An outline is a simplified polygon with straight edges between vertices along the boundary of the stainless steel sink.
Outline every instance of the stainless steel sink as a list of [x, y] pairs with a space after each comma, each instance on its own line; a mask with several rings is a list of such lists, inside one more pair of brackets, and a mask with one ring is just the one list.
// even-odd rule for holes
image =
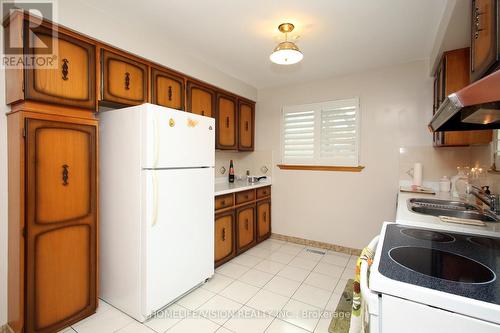
[[408, 209], [413, 212], [420, 214], [435, 216], [445, 216], [468, 219], [478, 220], [486, 222], [499, 222], [500, 220], [497, 216], [486, 211], [482, 211], [478, 206], [462, 202], [436, 199], [412, 198], [407, 201]]
[[417, 198], [413, 198], [408, 200], [408, 206], [412, 205], [413, 206], [418, 206], [434, 208], [451, 210], [468, 211], [466, 210], [480, 211], [480, 208], [478, 206], [458, 201], [445, 200], [437, 199]]

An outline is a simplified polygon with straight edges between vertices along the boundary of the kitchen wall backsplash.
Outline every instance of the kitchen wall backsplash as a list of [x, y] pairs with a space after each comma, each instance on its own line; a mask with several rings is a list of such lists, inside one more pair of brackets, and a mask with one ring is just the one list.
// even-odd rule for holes
[[492, 150], [491, 145], [480, 145], [468, 147], [445, 147], [435, 148], [431, 146], [405, 147], [400, 149], [399, 168], [400, 180], [412, 180], [407, 171], [412, 168], [415, 162], [420, 162], [423, 166], [423, 180], [436, 182], [443, 176], [451, 177], [457, 174], [457, 166], [481, 168], [484, 170], [481, 176], [471, 181], [474, 185], [489, 185], [494, 193], [500, 193], [500, 174], [488, 172], [486, 171], [492, 166]]
[[227, 176], [229, 169], [229, 163], [231, 159], [233, 160], [236, 177], [246, 176], [246, 171], [249, 170], [251, 175], [256, 176], [272, 176], [272, 162], [273, 160], [272, 151], [235, 152], [216, 151], [215, 156], [215, 177], [217, 178]]

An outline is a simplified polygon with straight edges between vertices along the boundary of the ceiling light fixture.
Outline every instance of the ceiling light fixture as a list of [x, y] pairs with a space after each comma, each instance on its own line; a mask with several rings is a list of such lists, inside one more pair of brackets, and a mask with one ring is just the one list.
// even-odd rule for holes
[[278, 44], [275, 48], [273, 52], [270, 56], [270, 60], [274, 63], [282, 65], [289, 65], [294, 64], [299, 62], [303, 59], [303, 55], [295, 43], [288, 41], [288, 33], [294, 30], [294, 26], [292, 23], [283, 23], [278, 26], [279, 31], [285, 34], [285, 41]]

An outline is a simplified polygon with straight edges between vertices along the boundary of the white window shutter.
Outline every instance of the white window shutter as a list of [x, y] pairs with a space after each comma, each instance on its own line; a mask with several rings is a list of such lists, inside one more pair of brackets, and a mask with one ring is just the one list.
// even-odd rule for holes
[[357, 100], [352, 99], [350, 100], [336, 101], [323, 103], [321, 109], [321, 137], [319, 151], [320, 159], [326, 161], [330, 164], [345, 166], [357, 166], [358, 162], [359, 126], [359, 116]]
[[314, 156], [314, 142], [315, 112], [312, 110], [295, 110], [292, 108], [288, 110], [284, 110], [283, 119], [283, 159], [285, 163], [298, 163], [312, 160]]
[[304, 105], [283, 107], [282, 132], [282, 163], [287, 164], [338, 166], [359, 166], [359, 134], [360, 121], [359, 102], [357, 98]]

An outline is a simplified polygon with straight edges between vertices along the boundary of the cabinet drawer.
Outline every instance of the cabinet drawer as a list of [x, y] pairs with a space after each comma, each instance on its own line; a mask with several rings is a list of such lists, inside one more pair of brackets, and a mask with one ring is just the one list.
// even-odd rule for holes
[[128, 105], [137, 105], [147, 102], [148, 70], [148, 66], [145, 64], [109, 51], [103, 49], [102, 54], [102, 100], [109, 102]]
[[256, 189], [257, 199], [263, 198], [271, 195], [271, 187], [269, 186], [265, 186], [267, 187], [263, 187]]
[[179, 110], [184, 110], [184, 79], [180, 76], [154, 68], [152, 69], [151, 96], [152, 103], [155, 104]]
[[[34, 57], [44, 48], [37, 46], [38, 44], [53, 45], [57, 48], [57, 59], [54, 68], [26, 68], [26, 75], [25, 98], [29, 100], [34, 100], [63, 105], [92, 109], [96, 109], [95, 86], [95, 74], [96, 70], [95, 61], [95, 46], [80, 40], [61, 33], [54, 37], [53, 31], [44, 27], [39, 27], [32, 29], [26, 29], [26, 32], [30, 34], [29, 39], [35, 42], [35, 48], [27, 48], [28, 52], [32, 52]], [[26, 20], [25, 24], [29, 24]]]
[[215, 199], [215, 210], [217, 210], [233, 206], [234, 204], [233, 194], [229, 194], [225, 195], [217, 196]]
[[248, 202], [255, 200], [255, 191], [253, 190], [249, 190], [245, 191], [238, 192], [235, 194], [236, 198], [236, 204], [238, 205], [243, 203]]

